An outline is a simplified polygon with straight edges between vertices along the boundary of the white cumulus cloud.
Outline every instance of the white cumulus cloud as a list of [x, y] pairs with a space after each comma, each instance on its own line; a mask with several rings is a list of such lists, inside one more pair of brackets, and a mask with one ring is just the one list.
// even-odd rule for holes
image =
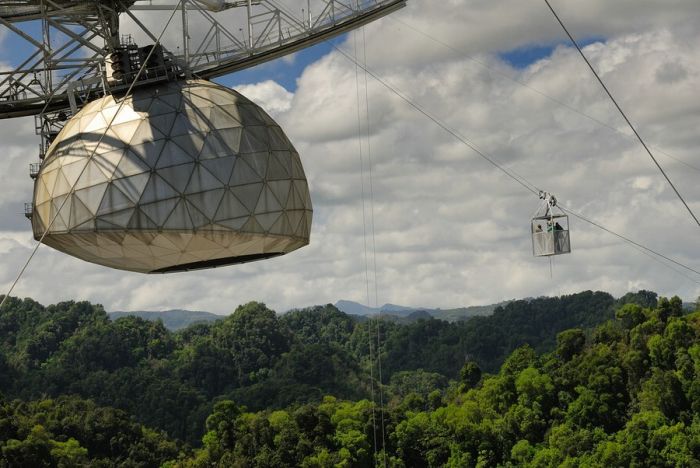
[[[74, 259], [42, 247], [15, 293], [47, 302], [70, 298], [89, 299], [114, 309], [189, 308], [223, 313], [248, 300], [261, 300], [280, 310], [346, 298], [367, 302], [366, 271], [370, 281], [370, 302], [374, 302], [374, 245], [376, 249], [376, 302], [445, 307], [494, 302], [509, 298], [569, 293], [591, 288], [620, 294], [643, 287], [690, 300], [700, 295], [700, 276], [677, 267], [667, 268], [620, 240], [578, 219], [571, 219], [572, 254], [554, 258], [552, 277], [548, 260], [532, 258], [528, 221], [538, 205], [538, 199], [369, 76], [365, 95], [365, 74], [335, 50], [304, 69], [293, 94], [271, 80], [237, 88], [265, 108], [283, 127], [301, 155], [310, 184], [315, 209], [311, 245], [294, 253], [267, 261], [186, 274], [147, 276], [110, 270]], [[388, 83], [490, 155], [537, 186], [555, 193], [562, 203], [620, 233], [699, 270], [698, 229], [575, 51], [566, 45], [520, 71], [499, 59], [498, 52], [563, 40], [562, 33], [543, 4], [510, 0], [502, 2], [453, 0], [446, 2], [409, 1], [407, 8], [365, 29], [367, 65]], [[659, 2], [624, 0], [612, 3], [599, 0], [588, 2], [553, 2], [578, 38], [603, 37], [583, 49], [695, 212], [700, 213], [699, 158], [700, 103], [696, 94], [700, 85], [699, 12], [695, 1], [675, 1], [673, 8]], [[0, 232], [0, 285], [7, 288], [30, 251], [30, 231], [19, 211], [31, 188], [25, 164], [35, 159], [37, 141], [31, 137], [31, 120], [2, 122], [0, 130], [6, 156], [0, 160], [5, 188], [1, 202], [4, 235]], [[348, 38], [343, 50], [362, 55], [362, 32]], [[446, 48], [405, 25], [422, 29], [454, 48]]]
[[293, 94], [274, 81], [268, 80], [262, 82], [254, 84], [237, 86], [236, 90], [244, 95], [265, 109], [271, 116], [275, 117], [281, 113], [290, 110]]

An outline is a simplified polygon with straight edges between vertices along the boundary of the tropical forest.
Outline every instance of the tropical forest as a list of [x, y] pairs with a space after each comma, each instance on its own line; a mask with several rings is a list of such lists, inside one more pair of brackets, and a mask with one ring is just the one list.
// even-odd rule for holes
[[230, 315], [212, 323], [195, 323], [173, 333], [162, 323], [128, 315], [111, 321], [102, 306], [83, 302], [66, 302], [45, 306], [30, 299], [8, 298], [0, 314], [0, 466], [5, 467], [297, 467], [409, 467], [700, 466], [700, 308], [642, 290], [616, 299], [607, 293], [586, 291], [578, 294], [513, 301], [496, 308], [493, 314], [451, 322], [425, 317], [403, 322], [379, 316], [366, 317], [347, 315], [329, 304], [278, 314], [258, 301], [239, 306]]

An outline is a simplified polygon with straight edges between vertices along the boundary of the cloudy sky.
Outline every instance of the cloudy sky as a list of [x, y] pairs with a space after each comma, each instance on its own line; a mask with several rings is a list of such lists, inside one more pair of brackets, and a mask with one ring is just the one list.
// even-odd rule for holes
[[[248, 300], [260, 300], [278, 310], [349, 299], [373, 305], [386, 303], [443, 308], [492, 303], [506, 299], [572, 293], [588, 289], [608, 291], [615, 295], [644, 288], [694, 301], [700, 294], [700, 276], [675, 265], [670, 268], [615, 237], [576, 218], [571, 219], [572, 254], [555, 257], [551, 277], [549, 260], [532, 257], [528, 222], [539, 200], [348, 60], [327, 44], [256, 69], [219, 79], [262, 105], [283, 127], [301, 155], [312, 192], [314, 216], [311, 245], [278, 259], [206, 271], [154, 276], [117, 271], [89, 264], [42, 246], [13, 293], [48, 303], [68, 299], [84, 299], [103, 304], [109, 311], [178, 308], [227, 313]], [[493, 158], [535, 185], [556, 194], [561, 203], [611, 229], [696, 270], [700, 270], [700, 231], [570, 44], [543, 1], [410, 0], [406, 8], [334, 43], [349, 54], [366, 55], [368, 69]], [[576, 38], [586, 45], [584, 51], [693, 210], [700, 215], [700, 101], [696, 93], [700, 87], [700, 11], [695, 0], [596, 0], [592, 1], [554, 0], [553, 4]], [[0, 196], [0, 287], [7, 290], [35, 243], [21, 210], [33, 191], [26, 167], [36, 160], [38, 142], [31, 119], [0, 121], [2, 192]], [[13, 63], [13, 58], [0, 41], [0, 62]]]

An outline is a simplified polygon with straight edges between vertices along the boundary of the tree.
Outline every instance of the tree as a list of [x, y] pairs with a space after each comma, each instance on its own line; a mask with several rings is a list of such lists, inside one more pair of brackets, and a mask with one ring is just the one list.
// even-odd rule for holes
[[664, 371], [660, 369], [654, 369], [651, 377], [643, 384], [643, 390], [640, 395], [640, 406], [645, 410], [659, 410], [668, 418], [673, 420], [679, 417], [680, 413], [689, 409], [689, 404], [683, 391], [681, 383], [672, 371]]
[[232, 450], [235, 446], [237, 439], [237, 421], [243, 410], [232, 401], [226, 400], [215, 404], [212, 414], [207, 418], [206, 423], [207, 435], [211, 438], [205, 443], [210, 450]]
[[630, 292], [626, 294], [621, 298], [617, 302], [621, 304], [635, 304], [643, 308], [647, 308], [652, 309], [656, 308], [658, 301], [657, 299], [658, 295], [654, 292], [645, 290], [641, 290], [635, 293]]
[[616, 317], [626, 329], [631, 329], [640, 324], [646, 320], [646, 316], [641, 306], [635, 303], [628, 303], [619, 308], [616, 312]]
[[282, 325], [274, 312], [261, 303], [251, 302], [245, 305], [238, 307], [232, 315], [214, 325], [213, 332], [215, 343], [222, 348], [229, 350], [231, 361], [237, 369], [238, 380], [240, 384], [249, 383], [258, 370], [271, 368], [279, 357], [290, 349], [291, 337], [289, 330]]
[[85, 448], [80, 446], [80, 443], [75, 439], [71, 437], [66, 442], [55, 441], [51, 441], [52, 447], [50, 453], [53, 459], [57, 462], [58, 466], [72, 467], [86, 464], [88, 461], [88, 450]]
[[438, 373], [428, 372], [420, 369], [415, 371], [403, 371], [394, 373], [390, 379], [389, 392], [397, 398], [400, 399], [411, 393], [417, 394], [423, 398], [435, 390], [444, 389], [448, 384], [448, 379], [444, 376]]
[[462, 368], [460, 372], [460, 376], [462, 384], [468, 389], [473, 388], [478, 384], [481, 379], [482, 373], [480, 368], [476, 362], [472, 361], [467, 361]]
[[42, 425], [37, 424], [32, 427], [28, 435], [23, 440], [11, 439], [6, 442], [2, 447], [2, 451], [3, 459], [11, 466], [31, 467], [32, 466], [49, 466], [52, 464], [50, 436]]
[[564, 361], [568, 361], [583, 350], [586, 342], [586, 337], [584, 331], [580, 329], [572, 329], [561, 332], [557, 336], [557, 347], [556, 352]]

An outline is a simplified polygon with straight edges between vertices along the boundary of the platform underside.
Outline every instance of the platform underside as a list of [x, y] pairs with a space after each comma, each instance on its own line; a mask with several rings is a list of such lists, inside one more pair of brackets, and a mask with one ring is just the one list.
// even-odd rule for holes
[[78, 232], [48, 235], [44, 238], [43, 243], [60, 251], [89, 262], [123, 270], [145, 273], [167, 273], [217, 267], [255, 261], [282, 255], [295, 250], [308, 244], [308, 240], [292, 237], [219, 231], [199, 231], [194, 233], [181, 231], [168, 232], [126, 231], [104, 232]]

